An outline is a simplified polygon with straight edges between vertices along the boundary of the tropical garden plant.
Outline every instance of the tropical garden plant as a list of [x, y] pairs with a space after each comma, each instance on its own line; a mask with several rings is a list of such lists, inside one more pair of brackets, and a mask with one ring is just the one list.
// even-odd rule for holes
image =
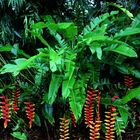
[[[55, 139], [76, 139], [80, 133], [79, 129], [84, 128], [85, 132], [83, 138], [92, 140], [97, 139], [122, 139], [123, 134], [128, 127], [136, 127], [139, 121], [139, 94], [140, 90], [139, 83], [140, 76], [139, 65], [139, 50], [140, 18], [139, 14], [135, 17], [127, 10], [118, 4], [112, 3], [108, 3], [106, 4], [116, 7], [118, 11], [107, 12], [91, 19], [89, 23], [85, 26], [80, 24], [76, 21], [56, 22], [54, 17], [49, 15], [44, 15], [34, 22], [26, 22], [26, 26], [25, 31], [27, 39], [34, 42], [35, 47], [34, 54], [31, 56], [15, 44], [11, 45], [9, 42], [6, 44], [1, 44], [0, 51], [1, 68], [0, 70], [1, 82], [0, 89], [1, 119], [3, 120], [5, 129], [10, 128], [12, 137], [24, 140], [30, 137], [28, 131], [36, 126], [45, 128], [48, 137], [52, 137]], [[49, 128], [52, 132], [48, 132]]]

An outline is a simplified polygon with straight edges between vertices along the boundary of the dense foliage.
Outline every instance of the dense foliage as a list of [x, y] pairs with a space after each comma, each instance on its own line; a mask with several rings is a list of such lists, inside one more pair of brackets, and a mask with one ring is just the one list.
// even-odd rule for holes
[[0, 30], [1, 34], [0, 57], [0, 106], [1, 110], [0, 115], [0, 123], [4, 125], [1, 134], [7, 131], [14, 137], [22, 140], [31, 139], [30, 131], [39, 128], [45, 133], [44, 137], [56, 139], [74, 139], [81, 137], [84, 139], [122, 139], [123, 135], [130, 128], [137, 128], [140, 121], [140, 110], [139, 106], [140, 100], [140, 60], [139, 55], [140, 49], [139, 47], [140, 43], [139, 39], [140, 35], [140, 14], [136, 12], [139, 11], [138, 2], [126, 2], [114, 1], [115, 3], [108, 1], [92, 1], [88, 0], [72, 1], [67, 0], [51, 1], [26, 1], [10, 0], [8, 1], [2, 0], [0, 4], [1, 8], [1, 25]]

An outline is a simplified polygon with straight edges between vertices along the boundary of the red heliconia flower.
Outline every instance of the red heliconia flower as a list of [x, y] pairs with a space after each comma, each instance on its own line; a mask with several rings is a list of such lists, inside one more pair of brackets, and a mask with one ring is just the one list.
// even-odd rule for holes
[[93, 115], [94, 101], [97, 95], [96, 92], [98, 91], [93, 90], [90, 86], [88, 89], [86, 102], [85, 103], [84, 111], [85, 117], [85, 123], [87, 126], [88, 128], [92, 123], [93, 125]]
[[19, 109], [18, 105], [20, 94], [20, 90], [17, 86], [16, 90], [13, 91], [13, 96], [12, 107], [14, 114], [15, 112], [16, 114]]
[[34, 116], [35, 112], [34, 113], [35, 109], [35, 104], [33, 104], [29, 101], [30, 102], [25, 102], [23, 103], [27, 106], [25, 107], [26, 109], [26, 113], [29, 120], [29, 126], [31, 129], [33, 121], [34, 120]]
[[100, 131], [101, 127], [100, 114], [100, 104], [101, 94], [100, 90], [98, 90], [97, 103], [97, 117], [96, 115], [95, 122], [94, 123], [90, 125], [90, 138], [89, 136], [90, 140], [96, 140], [100, 138]]
[[96, 140], [100, 138], [100, 134], [101, 124], [100, 118], [98, 118], [94, 121], [96, 122], [92, 124], [94, 125], [90, 125], [90, 137], [89, 135], [90, 140]]
[[131, 88], [133, 87], [134, 83], [133, 82], [133, 78], [127, 75], [125, 75], [124, 78], [124, 82], [126, 87]]
[[5, 129], [8, 125], [9, 120], [10, 122], [10, 107], [9, 100], [11, 99], [7, 99], [5, 96], [1, 96], [0, 98], [4, 100], [0, 102], [0, 106], [2, 115], [2, 119], [4, 119], [4, 127]]
[[62, 121], [60, 122], [60, 126], [59, 133], [60, 131], [60, 136], [59, 140], [66, 140], [70, 139], [69, 134], [69, 120], [65, 117], [59, 119]]
[[76, 120], [73, 112], [71, 110], [70, 114], [71, 112], [71, 121], [74, 127], [76, 127]]
[[108, 112], [104, 112], [106, 113], [105, 118], [106, 116], [105, 123], [106, 131], [105, 136], [106, 140], [114, 140], [115, 138], [115, 123], [116, 121], [115, 116], [117, 116], [116, 109], [117, 111], [116, 107], [112, 106], [111, 106], [110, 110]]

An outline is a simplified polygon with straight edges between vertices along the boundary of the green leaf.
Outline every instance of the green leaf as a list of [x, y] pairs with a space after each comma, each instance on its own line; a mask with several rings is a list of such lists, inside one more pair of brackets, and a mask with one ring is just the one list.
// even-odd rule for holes
[[74, 25], [71, 21], [70, 23], [66, 22], [68, 23], [58, 23], [57, 25], [59, 28], [60, 29], [64, 30], [69, 28]]
[[62, 75], [59, 75], [52, 73], [52, 76], [49, 88], [49, 92], [45, 94], [44, 99], [44, 101], [50, 104], [51, 104], [55, 101], [58, 91], [59, 88], [62, 82]]
[[95, 29], [97, 27], [103, 22], [110, 17], [115, 15], [118, 14], [118, 11], [113, 11], [109, 14], [110, 13], [106, 13], [98, 17], [91, 19], [91, 20], [90, 24], [86, 26], [83, 30], [82, 34], [84, 34], [84, 35], [92, 31], [94, 30], [92, 29]]
[[[24, 52], [23, 50], [21, 50], [18, 48], [17, 44], [15, 44], [12, 46], [9, 44], [3, 46], [3, 45], [0, 45], [0, 52], [11, 52], [14, 53], [16, 55], [15, 53], [17, 53], [20, 54], [26, 57], [26, 58], [29, 58], [30, 56]], [[17, 50], [16, 49], [17, 49]], [[17, 52], [16, 51], [17, 51]]]
[[75, 63], [72, 61], [70, 61], [73, 59], [75, 59], [75, 56], [71, 56], [71, 58], [69, 56], [69, 59], [71, 59], [71, 60], [69, 60], [68, 59], [65, 63], [66, 68], [65, 73], [65, 77], [63, 78], [65, 78], [62, 84], [62, 97], [67, 98], [69, 96], [70, 92], [71, 89], [72, 91], [73, 87], [73, 86], [75, 82], [75, 78], [74, 75], [75, 77], [74, 73], [75, 67]]
[[100, 61], [102, 57], [102, 51], [101, 47], [97, 47], [99, 48], [96, 48], [97, 57]]
[[89, 37], [86, 36], [84, 37], [82, 42], [86, 42], [87, 45], [89, 45], [95, 41], [97, 42], [97, 41], [101, 42], [99, 41], [103, 42], [107, 40], [108, 38], [109, 40], [109, 37], [102, 35], [98, 35], [97, 33], [97, 35]]
[[124, 97], [123, 97], [121, 102], [124, 104], [125, 104], [130, 101], [134, 98], [140, 95], [140, 87], [137, 88], [129, 90], [128, 94]]
[[127, 125], [128, 121], [129, 113], [129, 109], [130, 109], [128, 105], [126, 103], [125, 105], [123, 104], [121, 99], [116, 99], [113, 103], [113, 105], [117, 107], [120, 113], [122, 119], [125, 125]]
[[18, 132], [14, 132], [10, 134], [12, 135], [12, 136], [20, 140], [27, 140], [27, 138], [25, 134], [25, 133]]
[[122, 106], [124, 107], [117, 107], [120, 113], [122, 119], [125, 124], [127, 124], [128, 120], [129, 112], [128, 111], [128, 107]]
[[126, 126], [123, 121], [121, 117], [116, 117], [115, 129], [117, 134], [117, 136], [121, 136], [122, 131], [124, 134]]
[[140, 28], [135, 28], [129, 27], [124, 30], [119, 31], [121, 32], [115, 34], [114, 39], [115, 39], [127, 36], [133, 35], [140, 34]]
[[123, 55], [124, 55], [128, 57], [137, 57], [137, 53], [131, 48], [127, 46], [126, 46], [121, 45], [117, 47], [111, 50], [109, 50]]
[[101, 46], [99, 43], [95, 42], [90, 45], [89, 46], [90, 49], [92, 54], [94, 54], [96, 51], [97, 55], [97, 58], [101, 60], [102, 55], [102, 51]]
[[62, 86], [62, 97], [67, 98], [71, 92], [71, 91], [73, 88], [75, 82], [75, 78], [73, 77], [70, 78], [72, 79], [67, 79], [63, 81]]
[[49, 52], [50, 58], [50, 68], [52, 72], [58, 71], [57, 70], [58, 65], [61, 65], [62, 61], [61, 56], [59, 56], [57, 52], [51, 48]]
[[37, 55], [33, 56], [28, 59], [22, 58], [16, 59], [14, 62], [18, 65], [12, 64], [8, 64], [4, 65], [2, 69], [0, 70], [1, 74], [8, 73], [13, 73], [14, 76], [17, 76], [20, 72], [21, 70], [26, 69], [35, 65], [32, 65], [35, 63], [32, 63], [36, 60], [34, 59], [38, 59], [37, 58], [46, 56], [46, 54], [40, 53]]
[[63, 34], [64, 36], [69, 38], [70, 39], [74, 39], [74, 38], [77, 34], [78, 32], [77, 27], [73, 24], [75, 23], [69, 22], [66, 22], [62, 23], [57, 23], [59, 24], [51, 23], [47, 23], [49, 30], [52, 31], [59, 32]]
[[4, 65], [0, 71], [1, 71], [1, 74], [10, 73], [14, 73], [15, 76], [17, 74], [16, 71], [18, 68], [18, 66], [13, 64], [7, 64], [5, 65]]
[[10, 52], [11, 51], [13, 47], [10, 45], [8, 44], [4, 46], [0, 45], [0, 52], [8, 52], [9, 51]]
[[14, 62], [19, 66], [23, 65], [22, 64], [27, 62], [27, 59], [23, 58], [19, 58], [20, 59], [16, 59]]
[[34, 24], [30, 27], [32, 28], [37, 29], [42, 29], [47, 27], [47, 25], [43, 22], [39, 22]]
[[107, 2], [108, 5], [110, 5], [114, 6], [118, 8], [122, 11], [131, 19], [133, 19], [133, 17], [134, 17], [132, 13], [125, 8], [124, 8], [120, 5], [112, 2], [108, 3], [110, 2]]
[[83, 106], [85, 102], [85, 98], [86, 99], [83, 93], [79, 90], [75, 90], [71, 91], [71, 92], [69, 96], [69, 101], [72, 112], [73, 112], [76, 119], [77, 120], [81, 117]]
[[34, 122], [37, 126], [41, 127], [41, 121], [39, 116], [37, 116], [39, 115], [35, 113]]

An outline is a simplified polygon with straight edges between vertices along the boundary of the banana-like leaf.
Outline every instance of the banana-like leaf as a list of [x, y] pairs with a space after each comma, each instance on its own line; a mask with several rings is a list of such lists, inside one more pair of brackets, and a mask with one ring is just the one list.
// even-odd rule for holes
[[133, 89], [131, 89], [125, 97], [123, 97], [121, 102], [124, 104], [125, 104], [130, 101], [134, 98], [140, 95], [140, 87]]
[[58, 91], [59, 88], [62, 82], [62, 75], [60, 75], [52, 73], [52, 76], [49, 88], [49, 92], [47, 93], [45, 93], [44, 97], [44, 101], [50, 104], [51, 104], [55, 101]]
[[128, 57], [137, 57], [137, 53], [131, 48], [127, 46], [126, 46], [121, 45], [117, 47], [111, 50], [109, 50], [123, 55], [124, 55]]
[[0, 70], [1, 75], [2, 74], [7, 73], [11, 73], [15, 76], [17, 76], [20, 72], [20, 71], [28, 68], [34, 66], [33, 62], [36, 61], [34, 60], [40, 57], [44, 57], [45, 56], [46, 58], [47, 54], [42, 53], [38, 53], [40, 54], [33, 56], [28, 59], [22, 58], [16, 59], [14, 62], [17, 64], [7, 64], [3, 66]]
[[83, 93], [77, 90], [74, 90], [73, 92], [72, 90], [69, 96], [69, 100], [71, 109], [74, 114], [74, 115], [77, 121], [81, 116], [82, 112], [82, 110], [83, 106], [85, 102], [85, 97]]
[[73, 77], [70, 79], [64, 80], [62, 84], [62, 95], [65, 99], [66, 98], [68, 97], [70, 93], [73, 88], [75, 82], [75, 78]]
[[65, 78], [62, 84], [62, 95], [65, 99], [66, 98], [69, 96], [70, 92], [71, 89], [72, 91], [73, 87], [73, 86], [75, 82], [74, 72], [75, 68], [75, 63], [73, 61], [69, 60], [68, 61], [67, 63], [66, 61], [66, 69]]

